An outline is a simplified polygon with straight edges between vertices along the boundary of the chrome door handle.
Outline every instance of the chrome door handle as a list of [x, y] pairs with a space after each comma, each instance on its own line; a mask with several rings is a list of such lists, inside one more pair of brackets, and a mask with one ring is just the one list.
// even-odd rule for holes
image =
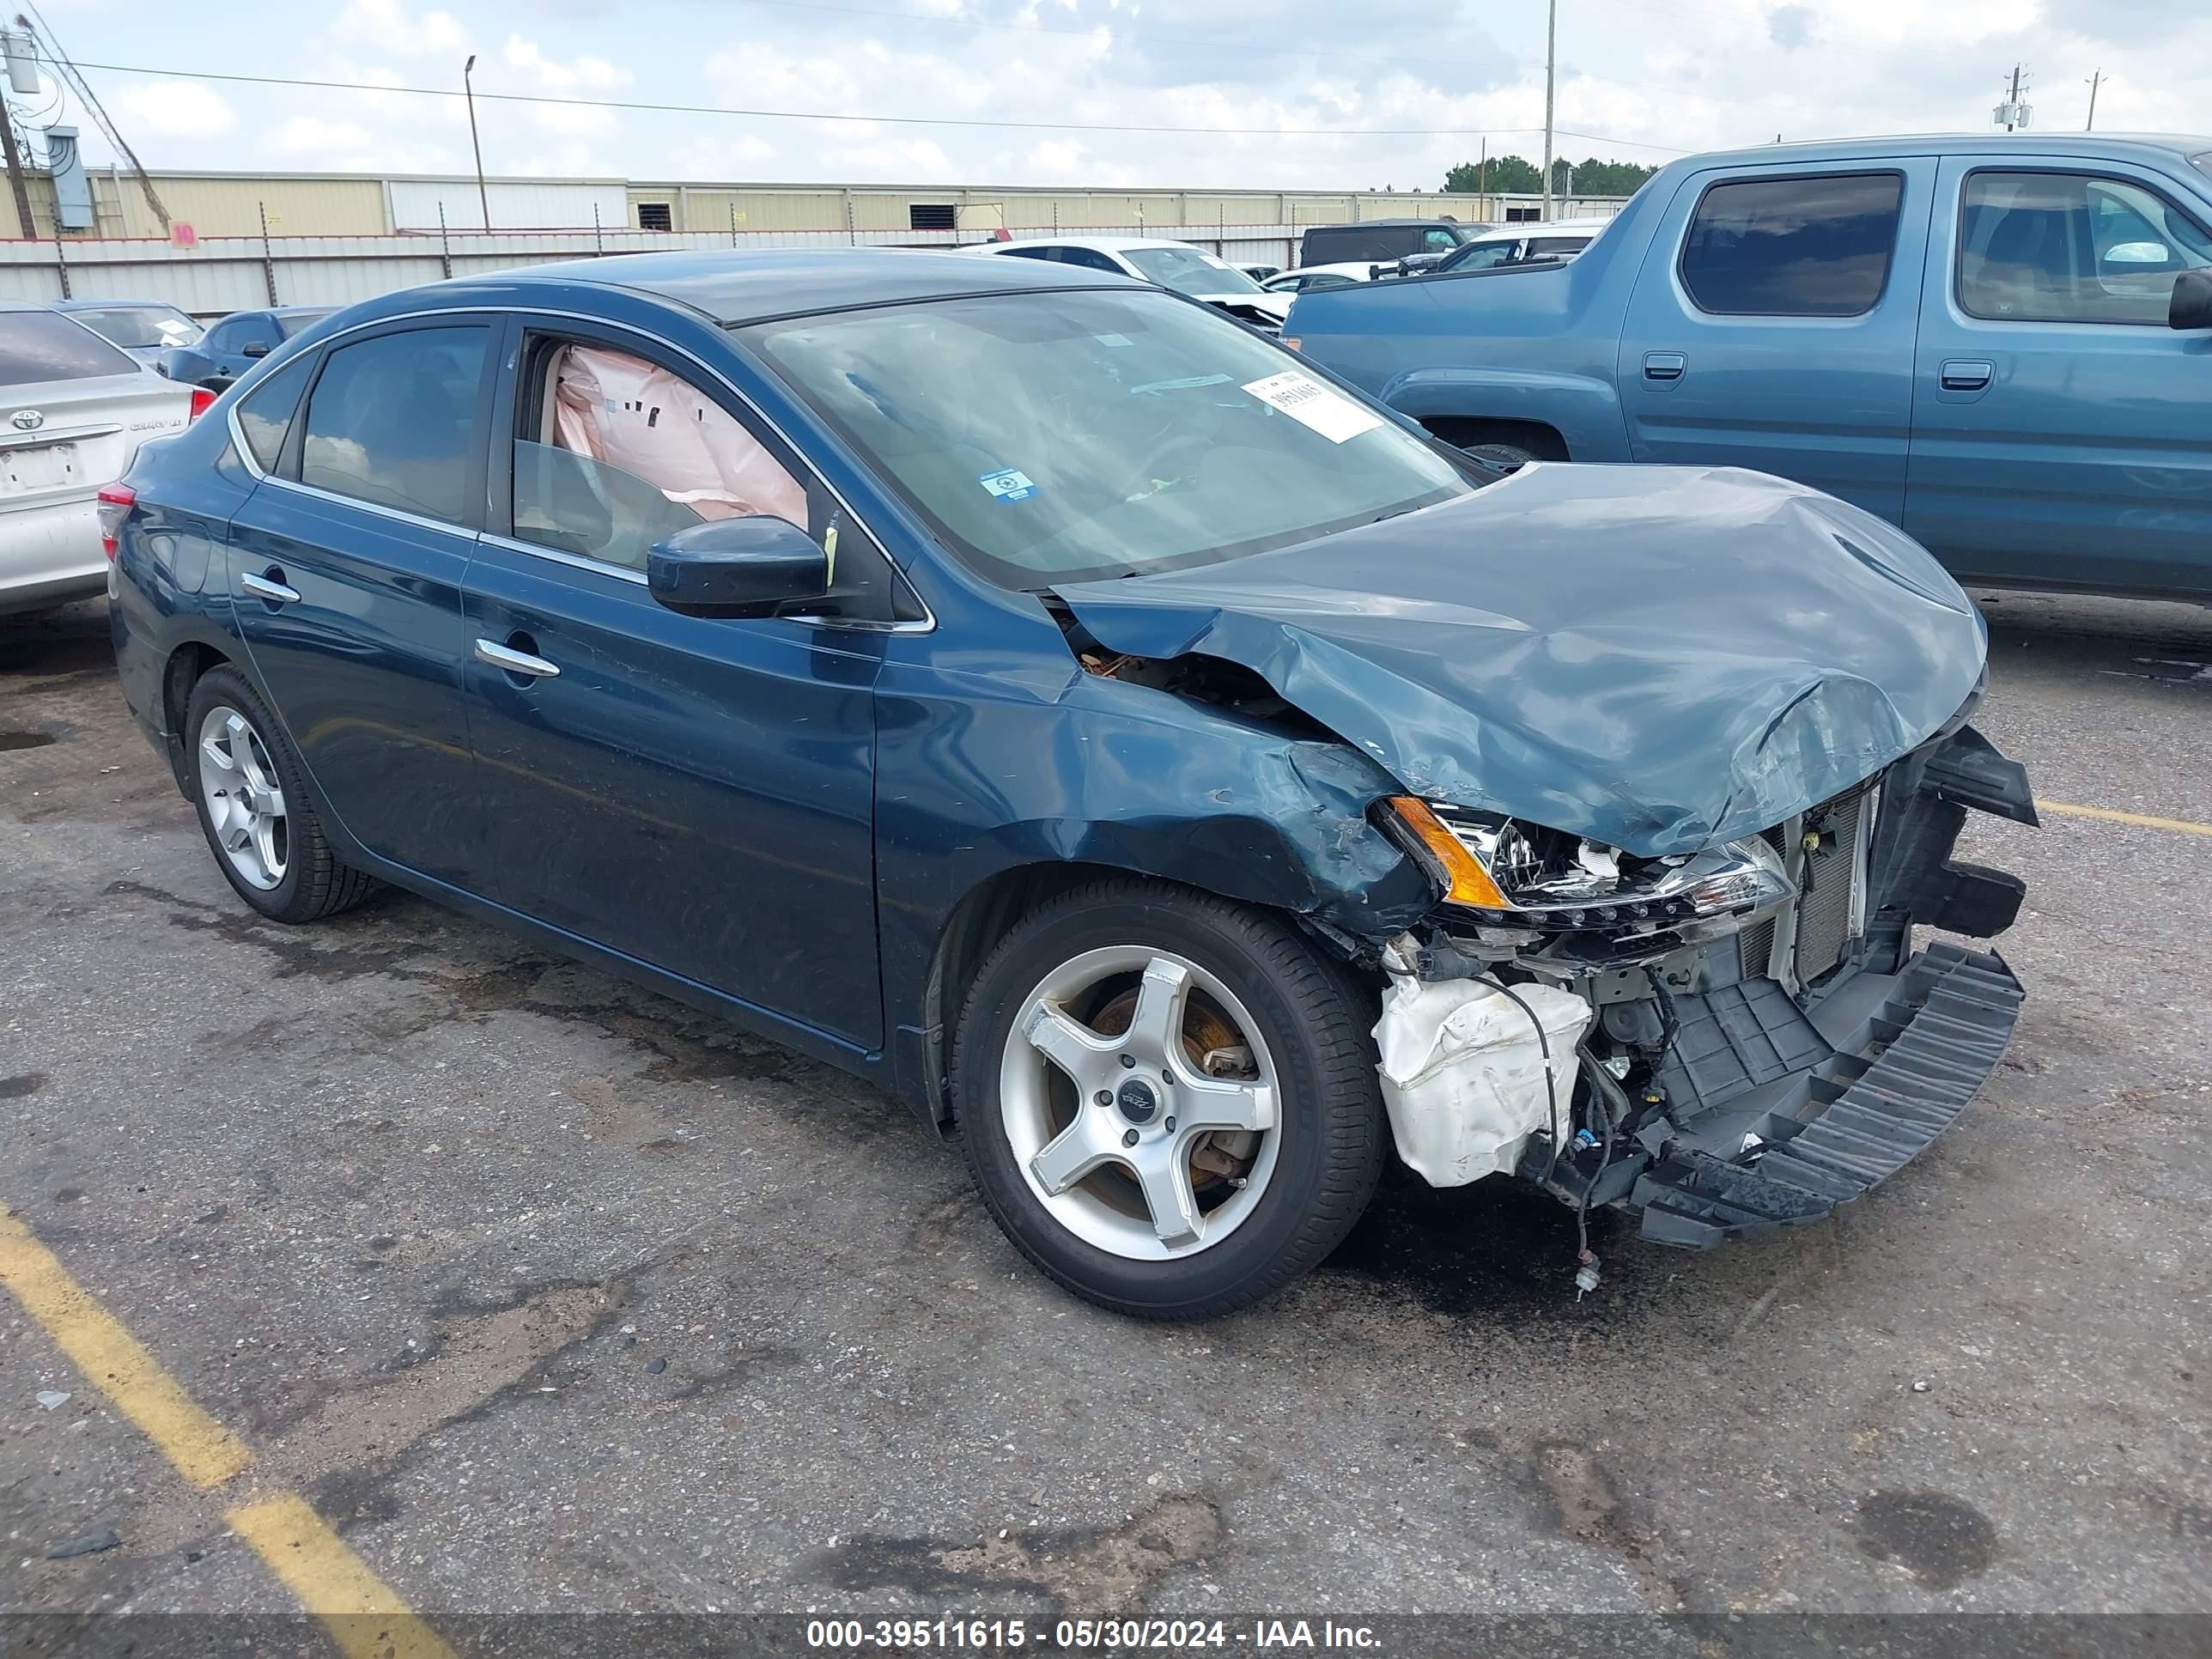
[[1973, 391], [1988, 387], [1993, 376], [1994, 364], [1987, 361], [1968, 360], [1953, 360], [1943, 362], [1941, 368], [1940, 383], [1942, 389], [1953, 391]]
[[298, 602], [301, 596], [297, 590], [282, 582], [263, 575], [248, 573], [240, 577], [240, 585], [247, 592], [275, 605]]
[[515, 650], [490, 640], [479, 638], [474, 643], [474, 655], [479, 660], [507, 672], [532, 678], [556, 678], [561, 671], [556, 665], [544, 659]]
[[1676, 352], [1653, 351], [1646, 353], [1644, 361], [1644, 372], [1646, 379], [1662, 382], [1677, 380], [1683, 377], [1686, 365], [1686, 354]]

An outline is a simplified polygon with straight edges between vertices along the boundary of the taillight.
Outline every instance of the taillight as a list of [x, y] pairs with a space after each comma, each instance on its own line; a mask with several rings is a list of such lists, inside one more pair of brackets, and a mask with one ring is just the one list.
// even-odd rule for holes
[[195, 421], [212, 407], [217, 399], [217, 393], [204, 387], [196, 387], [191, 390], [188, 421]]
[[112, 562], [117, 557], [120, 528], [136, 504], [135, 490], [127, 484], [118, 483], [102, 487], [97, 493], [97, 509], [103, 553]]

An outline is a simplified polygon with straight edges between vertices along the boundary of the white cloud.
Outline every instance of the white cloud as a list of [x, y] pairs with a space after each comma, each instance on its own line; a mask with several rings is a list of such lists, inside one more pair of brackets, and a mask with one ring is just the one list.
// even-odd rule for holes
[[602, 58], [585, 53], [564, 63], [547, 58], [537, 42], [510, 33], [503, 51], [507, 65], [532, 75], [538, 88], [554, 92], [603, 91], [629, 86], [633, 79], [631, 70], [614, 65]]
[[224, 97], [205, 84], [191, 81], [162, 80], [132, 87], [117, 96], [115, 101], [142, 126], [160, 133], [204, 138], [222, 133], [236, 125], [236, 112]]
[[412, 15], [395, 0], [349, 0], [335, 25], [335, 32], [343, 39], [368, 44], [404, 57], [457, 53], [465, 46], [468, 36], [461, 25], [450, 13], [436, 9]]
[[329, 120], [317, 116], [295, 116], [278, 129], [275, 139], [278, 148], [290, 153], [344, 151], [358, 152], [368, 149], [374, 143], [368, 130], [357, 122]]

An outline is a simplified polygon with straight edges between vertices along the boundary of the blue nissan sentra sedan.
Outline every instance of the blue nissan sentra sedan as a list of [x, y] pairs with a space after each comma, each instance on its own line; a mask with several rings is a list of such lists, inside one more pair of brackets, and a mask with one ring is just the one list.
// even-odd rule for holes
[[149, 446], [100, 501], [122, 684], [240, 901], [270, 923], [311, 923], [392, 882], [647, 984], [884, 1085], [963, 1152], [988, 1208], [1028, 1259], [1080, 1296], [1145, 1317], [1200, 1317], [1255, 1301], [1322, 1259], [1358, 1219], [1392, 1152], [1440, 1187], [1504, 1173], [1685, 1247], [1814, 1219], [1884, 1179], [1956, 1119], [2002, 1052], [2023, 993], [1999, 956], [1913, 933], [1993, 936], [2014, 919], [2021, 883], [1950, 856], [1969, 810], [2033, 822], [2026, 775], [1974, 731], [1986, 643], [1973, 607], [1921, 548], [1870, 514], [1801, 486], [1741, 471], [1531, 465], [1507, 477], [1437, 441], [1254, 331], [1174, 293], [1073, 267], [899, 250], [619, 258], [420, 289], [362, 304], [269, 354], [188, 433]]

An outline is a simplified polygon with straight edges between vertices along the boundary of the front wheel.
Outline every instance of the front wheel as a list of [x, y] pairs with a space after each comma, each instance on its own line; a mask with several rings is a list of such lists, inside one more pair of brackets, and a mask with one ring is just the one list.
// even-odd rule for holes
[[962, 1019], [955, 1056], [957, 1127], [977, 1188], [1008, 1238], [1048, 1274], [1086, 1299], [1120, 1312], [1152, 1318], [1206, 1317], [1258, 1301], [1324, 1259], [1362, 1215], [1381, 1172], [1386, 1133], [1369, 1032], [1375, 1013], [1365, 991], [1283, 920], [1201, 894], [1129, 878], [1087, 885], [1031, 914], [999, 945], [977, 976]]

